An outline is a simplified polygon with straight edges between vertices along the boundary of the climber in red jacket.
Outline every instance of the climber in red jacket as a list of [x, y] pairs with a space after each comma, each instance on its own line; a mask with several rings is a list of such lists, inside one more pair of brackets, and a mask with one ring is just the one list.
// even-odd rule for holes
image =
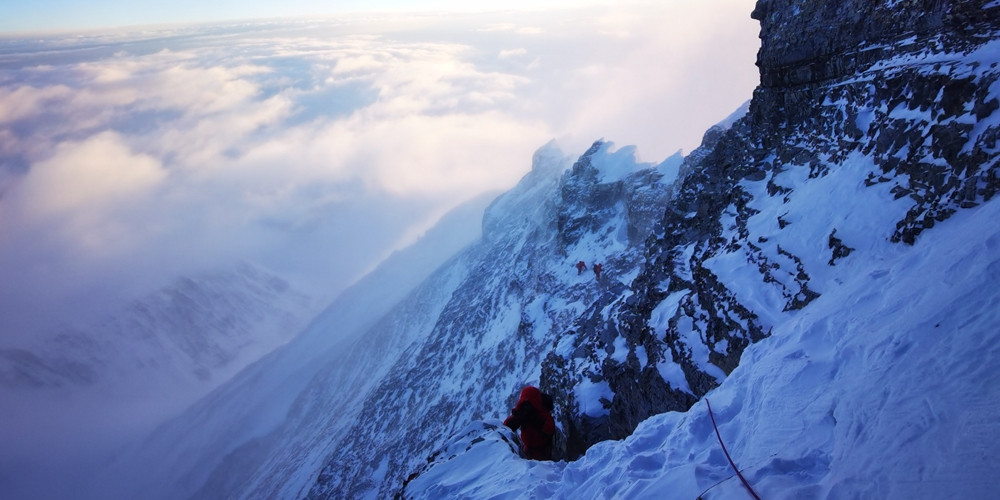
[[543, 395], [537, 387], [527, 386], [522, 391], [519, 401], [503, 424], [516, 432], [520, 427], [520, 436], [525, 457], [532, 460], [551, 460], [555, 425], [552, 415], [543, 403]]
[[579, 275], [583, 272], [582, 271], [587, 269], [585, 262], [581, 260], [576, 265], [576, 267], [578, 271], [578, 275]]
[[592, 267], [596, 277], [596, 279], [600, 279], [603, 266], [601, 263], [595, 263]]

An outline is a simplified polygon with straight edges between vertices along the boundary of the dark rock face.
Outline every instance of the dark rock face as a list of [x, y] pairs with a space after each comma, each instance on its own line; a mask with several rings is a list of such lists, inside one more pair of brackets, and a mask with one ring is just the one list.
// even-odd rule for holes
[[828, 263], [830, 265], [834, 267], [836, 260], [849, 256], [855, 249], [845, 245], [842, 240], [836, 237], [836, 229], [829, 235], [829, 247], [832, 251], [832, 256]]
[[[722, 281], [705, 264], [711, 258], [744, 251], [747, 265], [757, 270], [759, 284], [778, 288], [785, 301], [780, 313], [802, 309], [820, 295], [811, 286], [811, 269], [800, 256], [747, 230], [746, 221], [756, 214], [754, 197], [743, 188], [741, 181], [767, 181], [767, 195], [777, 203], [788, 203], [791, 189], [774, 180], [783, 171], [807, 169], [809, 179], [822, 179], [859, 154], [870, 158], [875, 166], [864, 185], [891, 183], [895, 197], [913, 200], [904, 218], [885, 230], [889, 241], [913, 244], [918, 235], [958, 211], [989, 200], [998, 192], [997, 125], [978, 125], [1000, 107], [989, 91], [1000, 75], [995, 63], [987, 67], [958, 58], [994, 38], [1000, 23], [1000, 9], [985, 1], [827, 1], [777, 0], [758, 2], [752, 17], [761, 20], [760, 83], [747, 116], [727, 131], [708, 131], [703, 147], [688, 157], [663, 219], [647, 247], [644, 269], [630, 285], [628, 297], [611, 297], [593, 307], [606, 313], [581, 317], [569, 333], [578, 347], [572, 357], [549, 355], [543, 373], [542, 388], [557, 394], [568, 410], [560, 415], [567, 433], [569, 459], [597, 441], [627, 437], [644, 418], [666, 411], [683, 411], [719, 382], [693, 359], [692, 331], [709, 350], [707, 361], [728, 375], [736, 366], [745, 347], [767, 336], [771, 328]], [[584, 377], [607, 382], [615, 396], [605, 405], [609, 415], [596, 420], [576, 409], [572, 390]], [[674, 293], [684, 295], [663, 331], [650, 329], [653, 309]], [[854, 249], [838, 237], [835, 227], [825, 243], [829, 266], [849, 256]], [[652, 368], [663, 360], [671, 360], [682, 368], [687, 388], [675, 387]], [[624, 339], [628, 356], [612, 356], [616, 339]], [[780, 215], [775, 222], [782, 231], [792, 223]]]
[[812, 0], [758, 0], [751, 17], [760, 21], [762, 46], [757, 63], [761, 71], [761, 86], [765, 88], [803, 85], [843, 77], [865, 69], [875, 62], [907, 48], [898, 42], [910, 37], [925, 39], [940, 35], [944, 44], [952, 46], [974, 43], [982, 36], [999, 28], [997, 16], [998, 6], [985, 7], [994, 3], [990, 0], [844, 0], [840, 2]]

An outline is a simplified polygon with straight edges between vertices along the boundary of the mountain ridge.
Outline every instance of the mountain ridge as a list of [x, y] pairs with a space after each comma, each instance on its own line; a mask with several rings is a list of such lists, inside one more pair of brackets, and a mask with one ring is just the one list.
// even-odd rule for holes
[[[418, 300], [406, 306], [406, 297], [421, 283], [434, 294], [447, 294], [455, 278], [447, 272], [434, 274], [436, 268], [480, 234], [483, 209], [493, 196], [486, 194], [469, 201], [449, 213], [412, 246], [392, 254], [383, 264], [353, 285], [321, 313], [290, 342], [250, 366], [177, 417], [159, 427], [142, 442], [131, 445], [89, 482], [85, 491], [89, 498], [121, 497], [159, 499], [234, 496], [282, 498], [295, 494], [314, 472], [308, 469], [298, 475], [289, 471], [290, 464], [310, 463], [325, 445], [318, 436], [336, 441], [338, 420], [329, 416], [346, 403], [336, 398], [357, 393], [344, 391], [342, 384], [352, 381], [363, 384], [382, 368], [377, 361], [388, 352], [396, 352], [406, 347], [406, 337], [396, 338], [383, 332], [394, 332], [393, 323], [423, 324], [434, 311]], [[379, 346], [368, 353], [356, 346], [366, 339]], [[404, 304], [396, 315], [385, 314], [401, 300]], [[279, 477], [268, 476], [273, 469]]]
[[[930, 298], [903, 295], [916, 245], [943, 225], [954, 235], [968, 234], [976, 213], [991, 213], [1000, 175], [997, 149], [1000, 9], [991, 1], [878, 1], [761, 0], [752, 15], [762, 23], [761, 82], [744, 117], [706, 131], [703, 144], [680, 163], [640, 164], [630, 149], [599, 140], [573, 163], [550, 143], [534, 154], [532, 171], [485, 211], [482, 238], [455, 255], [363, 335], [349, 352], [308, 352], [306, 342], [291, 347], [320, 367], [293, 386], [267, 381], [284, 411], [269, 414], [258, 396], [232, 389], [231, 402], [246, 405], [245, 420], [270, 419], [267, 430], [242, 441], [212, 438], [224, 451], [209, 454], [184, 484], [184, 496], [199, 498], [344, 498], [433, 497], [433, 493], [486, 498], [498, 492], [467, 473], [496, 463], [523, 476], [499, 474], [512, 497], [579, 494], [594, 476], [611, 496], [633, 491], [653, 497], [674, 481], [689, 494], [723, 479], [726, 464], [709, 448], [704, 396], [720, 397], [719, 420], [732, 429], [753, 429], [751, 401], [766, 401], [767, 374], [751, 368], [763, 358], [762, 369], [800, 368], [812, 385], [796, 386], [793, 372], [777, 371], [783, 390], [821, 391], [826, 380], [847, 380], [838, 367], [864, 367], [850, 352], [834, 351], [840, 342], [881, 363], [879, 347], [905, 341], [903, 336], [861, 338], [855, 328], [886, 326], [868, 315], [850, 324], [851, 337], [837, 337], [829, 322], [851, 316], [831, 302], [837, 297], [865, 312], [901, 314], [902, 306], [888, 310], [867, 300], [915, 301], [930, 308]], [[847, 442], [838, 419], [863, 427], [857, 413], [838, 413], [836, 406], [806, 416], [830, 441], [807, 439], [788, 458], [759, 456], [744, 433], [733, 449], [765, 467], [759, 476], [777, 496], [788, 475], [802, 479], [784, 495], [841, 498], [872, 490], [837, 480], [834, 460], [853, 457], [828, 448]], [[494, 433], [495, 453], [484, 455], [473, 440], [456, 445], [477, 423], [505, 417], [522, 385], [536, 384], [555, 398], [558, 428], [557, 457], [577, 462], [537, 463], [520, 461]], [[893, 297], [858, 296], [868, 283], [892, 283]], [[975, 267], [990, 270], [991, 238], [984, 234]], [[303, 339], [334, 331], [336, 318], [326, 314]], [[198, 407], [211, 420], [225, 397]], [[278, 377], [261, 364], [246, 379]], [[636, 486], [614, 482], [616, 473], [636, 480]], [[668, 437], [679, 452], [656, 448]], [[444, 447], [458, 451], [453, 457], [433, 454]], [[202, 452], [197, 443], [184, 445], [193, 456]], [[855, 24], [858, 13], [869, 15], [866, 26]], [[962, 290], [986, 290], [961, 280]], [[787, 420], [788, 412], [762, 408]], [[859, 396], [837, 385], [844, 398]], [[188, 421], [170, 431], [197, 427]], [[823, 356], [846, 358], [842, 366]], [[818, 332], [816, 341], [799, 329]]]

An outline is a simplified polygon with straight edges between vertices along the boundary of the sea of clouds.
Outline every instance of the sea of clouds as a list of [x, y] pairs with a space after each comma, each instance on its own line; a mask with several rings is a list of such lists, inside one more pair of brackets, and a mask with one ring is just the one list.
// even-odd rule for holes
[[485, 13], [353, 14], [327, 18], [249, 22], [0, 38], [0, 345], [17, 345], [57, 324], [98, 313], [181, 275], [246, 260], [269, 268], [320, 297], [331, 298], [394, 250], [412, 242], [447, 210], [483, 192], [511, 187], [529, 168], [532, 151], [555, 137], [567, 154], [578, 154], [599, 137], [637, 146], [645, 161], [659, 161], [676, 151], [696, 148], [704, 131], [748, 100], [756, 82], [757, 23], [749, 19], [753, 0], [689, 1], [663, 5]]

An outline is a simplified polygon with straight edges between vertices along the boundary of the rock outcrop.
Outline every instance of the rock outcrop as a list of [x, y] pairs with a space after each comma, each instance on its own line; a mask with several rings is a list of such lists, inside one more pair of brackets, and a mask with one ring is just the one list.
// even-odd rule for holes
[[[1000, 8], [996, 2], [913, 1], [849, 2], [779, 0], [758, 2], [752, 17], [761, 20], [760, 84], [746, 116], [727, 131], [709, 130], [702, 148], [687, 158], [662, 221], [646, 249], [643, 270], [628, 287], [629, 293], [594, 304], [563, 337], [572, 338], [573, 354], [550, 353], [543, 369], [542, 388], [557, 395], [570, 459], [599, 440], [624, 438], [643, 420], [657, 413], [686, 410], [738, 364], [743, 348], [765, 337], [781, 316], [809, 306], [827, 284], [814, 282], [813, 276], [852, 254], [854, 244], [838, 236], [865, 217], [858, 213], [797, 250], [782, 247], [782, 237], [802, 214], [780, 208], [767, 234], [747, 228], [747, 221], [760, 213], [759, 206], [787, 206], [794, 191], [780, 179], [797, 176], [805, 186], [863, 157], [872, 163], [862, 180], [868, 188], [882, 184], [907, 206], [902, 216], [876, 236], [911, 245], [921, 232], [961, 210], [992, 199], [999, 183], [996, 110], [1000, 105], [992, 89], [1000, 75], [996, 63], [974, 55], [1000, 28]], [[583, 410], [576, 389], [585, 382], [604, 383], [615, 396], [602, 400], [607, 413], [596, 417]], [[738, 283], [715, 274], [711, 261], [734, 258], [745, 270]], [[737, 291], [749, 287], [781, 297], [771, 304], [749, 301]], [[672, 363], [681, 368], [682, 378], [668, 366]], [[750, 186], [765, 184], [755, 195]]]

